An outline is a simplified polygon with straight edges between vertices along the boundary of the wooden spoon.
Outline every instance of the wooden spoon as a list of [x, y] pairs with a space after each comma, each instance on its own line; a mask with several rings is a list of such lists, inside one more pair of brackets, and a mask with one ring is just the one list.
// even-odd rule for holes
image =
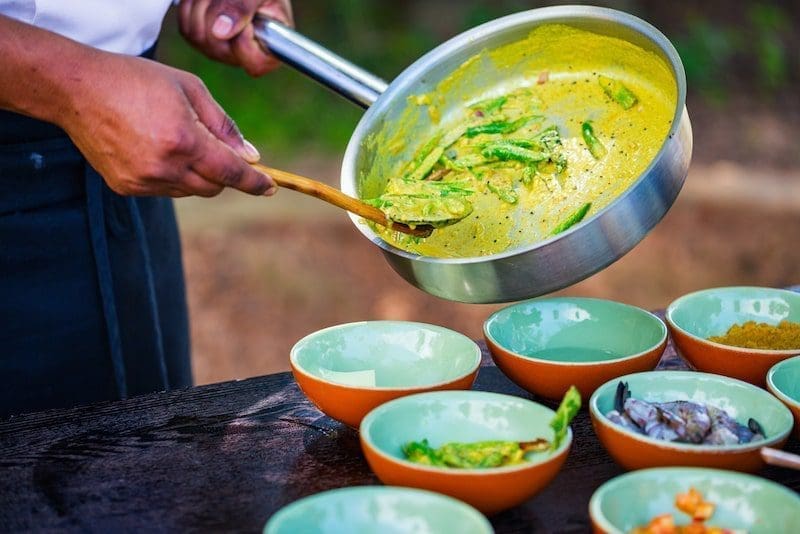
[[429, 237], [434, 228], [430, 225], [416, 225], [413, 229], [408, 225], [388, 220], [384, 212], [377, 208], [345, 194], [341, 191], [322, 182], [277, 169], [271, 168], [257, 163], [251, 165], [256, 169], [272, 177], [276, 184], [282, 187], [290, 189], [315, 197], [381, 225], [397, 231], [419, 237]]

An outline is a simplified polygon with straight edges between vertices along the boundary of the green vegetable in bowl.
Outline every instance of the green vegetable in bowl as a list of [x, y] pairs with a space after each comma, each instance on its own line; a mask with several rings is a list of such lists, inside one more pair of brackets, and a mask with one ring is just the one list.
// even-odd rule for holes
[[499, 97], [478, 102], [470, 106], [470, 109], [477, 111], [479, 111], [484, 114], [489, 114], [495, 111], [501, 110], [503, 105], [508, 101], [508, 97], [504, 95]]
[[471, 138], [481, 134], [501, 134], [510, 133], [520, 129], [532, 121], [537, 120], [543, 120], [543, 116], [535, 115], [533, 116], [525, 116], [511, 122], [502, 120], [477, 125], [466, 128], [465, 133], [466, 137]]
[[427, 439], [407, 443], [402, 448], [405, 457], [412, 462], [430, 466], [450, 468], [483, 468], [500, 467], [525, 463], [527, 453], [537, 453], [558, 450], [567, 434], [570, 423], [580, 409], [581, 403], [580, 392], [573, 386], [566, 392], [549, 426], [555, 431], [552, 441], [542, 438], [538, 438], [531, 441], [521, 442], [496, 440], [468, 443], [449, 442], [436, 449], [432, 448]]
[[590, 152], [595, 159], [601, 159], [607, 154], [607, 150], [600, 140], [595, 135], [593, 127], [589, 121], [582, 122], [582, 137]]
[[556, 235], [565, 231], [581, 221], [586, 215], [591, 208], [592, 204], [590, 203], [586, 203], [573, 213], [551, 231], [551, 235]]
[[554, 438], [551, 445], [551, 450], [556, 450], [566, 436], [569, 425], [577, 414], [581, 406], [581, 396], [575, 386], [571, 386], [562, 399], [554, 417], [550, 422], [550, 426], [554, 431]]
[[634, 106], [638, 100], [636, 96], [621, 82], [616, 80], [599, 74], [598, 79], [599, 84], [607, 95], [625, 109], [627, 110]]

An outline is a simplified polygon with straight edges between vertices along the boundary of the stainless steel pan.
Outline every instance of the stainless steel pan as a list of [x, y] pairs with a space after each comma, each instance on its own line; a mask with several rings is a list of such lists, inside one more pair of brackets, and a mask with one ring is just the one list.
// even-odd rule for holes
[[[582, 6], [560, 6], [525, 11], [489, 22], [452, 38], [419, 59], [388, 84], [275, 21], [257, 20], [256, 35], [277, 57], [368, 110], [358, 124], [346, 150], [341, 171], [341, 189], [349, 195], [360, 196], [361, 180], [386, 148], [375, 142], [409, 109], [408, 97], [431, 91], [467, 59], [479, 53], [525, 38], [534, 27], [547, 23], [561, 23], [626, 40], [659, 55], [672, 70], [677, 87], [677, 105], [668, 137], [650, 165], [624, 193], [595, 215], [556, 237], [524, 247], [488, 256], [452, 259], [419, 256], [396, 248], [380, 238], [356, 216], [350, 216], [360, 232], [381, 248], [388, 262], [407, 281], [428, 293], [450, 300], [473, 303], [507, 302], [542, 295], [571, 285], [599, 271], [618, 259], [636, 245], [661, 219], [674, 201], [687, 175], [692, 149], [692, 131], [685, 105], [686, 82], [683, 67], [677, 52], [665, 36], [651, 25], [631, 15], [611, 9]], [[423, 139], [431, 135], [433, 126], [421, 116], [410, 135]], [[502, 73], [487, 72], [477, 83], [496, 84]], [[449, 98], [454, 106], [461, 104], [459, 98]], [[478, 90], [467, 86], [463, 91]]]

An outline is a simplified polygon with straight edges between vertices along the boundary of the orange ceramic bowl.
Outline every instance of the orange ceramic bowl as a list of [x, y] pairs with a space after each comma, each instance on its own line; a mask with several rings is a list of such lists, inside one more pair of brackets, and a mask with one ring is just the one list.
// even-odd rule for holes
[[676, 495], [693, 488], [714, 504], [713, 517], [708, 523], [728, 532], [745, 532], [767, 534], [781, 533], [786, 534], [797, 532], [800, 524], [800, 496], [795, 492], [777, 483], [755, 476], [722, 470], [680, 467], [641, 470], [617, 476], [601, 485], [593, 494], [589, 503], [589, 514], [596, 534], [626, 534], [650, 522], [653, 518], [665, 514], [672, 515], [677, 525], [688, 525], [691, 518], [676, 507]]
[[495, 363], [512, 381], [533, 394], [556, 400], [561, 399], [571, 385], [575, 385], [583, 398], [587, 398], [602, 384], [615, 377], [636, 372], [655, 369], [667, 344], [667, 330], [663, 322], [653, 314], [633, 306], [606, 300], [586, 298], [561, 297], [526, 301], [501, 309], [490, 316], [484, 324], [484, 336]]
[[767, 375], [767, 389], [772, 393], [791, 410], [794, 416], [795, 423], [794, 427], [797, 438], [800, 439], [800, 356], [781, 361], [770, 369]]
[[752, 321], [774, 325], [784, 320], [800, 323], [800, 294], [786, 290], [757, 287], [724, 287], [704, 290], [688, 294], [670, 304], [666, 313], [666, 321], [679, 354], [698, 370], [732, 377], [764, 387], [768, 370], [777, 363], [800, 353], [800, 348], [793, 350], [764, 350], [736, 347], [709, 341], [707, 337], [725, 334], [732, 325]]
[[571, 429], [556, 451], [528, 454], [526, 463], [496, 468], [469, 469], [434, 467], [411, 462], [406, 459], [401, 449], [407, 442], [427, 439], [433, 448], [449, 442], [471, 442], [493, 440], [528, 441], [540, 437], [552, 440], [553, 431], [548, 425], [555, 412], [543, 405], [518, 397], [478, 391], [449, 391], [427, 393], [409, 396], [386, 403], [369, 413], [361, 423], [360, 434], [362, 449], [373, 472], [384, 484], [421, 488], [445, 494], [470, 504], [485, 514], [492, 514], [520, 504], [541, 490], [556, 476], [566, 458], [572, 442]]
[[[788, 409], [769, 393], [748, 383], [718, 375], [688, 371], [654, 371], [624, 376], [606, 383], [596, 390], [589, 402], [589, 410], [594, 429], [601, 443], [618, 464], [630, 470], [654, 467], [682, 466], [705, 467], [751, 472], [757, 471], [764, 465], [759, 450], [765, 446], [780, 448], [784, 445], [793, 426], [792, 415]], [[743, 444], [723, 445], [703, 445], [664, 441], [634, 432], [611, 421], [606, 415], [615, 408], [615, 397], [619, 381], [627, 383], [632, 397], [651, 402], [686, 400], [703, 403], [724, 409], [739, 423], [746, 424], [749, 418], [755, 418], [764, 430], [766, 439]]]
[[475, 342], [463, 335], [445, 328], [428, 324], [399, 321], [370, 321], [338, 325], [315, 332], [298, 341], [291, 350], [290, 363], [294, 377], [302, 391], [325, 414], [355, 429], [367, 413], [380, 404], [405, 395], [436, 390], [469, 389], [477, 375], [481, 356], [480, 349]]

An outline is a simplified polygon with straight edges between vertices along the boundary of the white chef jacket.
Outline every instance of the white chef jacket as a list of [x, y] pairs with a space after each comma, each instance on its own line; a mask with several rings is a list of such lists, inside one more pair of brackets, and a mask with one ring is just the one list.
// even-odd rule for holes
[[0, 14], [49, 30], [90, 46], [111, 52], [138, 55], [152, 46], [158, 37], [164, 15], [171, 4], [171, 0], [0, 0]]

